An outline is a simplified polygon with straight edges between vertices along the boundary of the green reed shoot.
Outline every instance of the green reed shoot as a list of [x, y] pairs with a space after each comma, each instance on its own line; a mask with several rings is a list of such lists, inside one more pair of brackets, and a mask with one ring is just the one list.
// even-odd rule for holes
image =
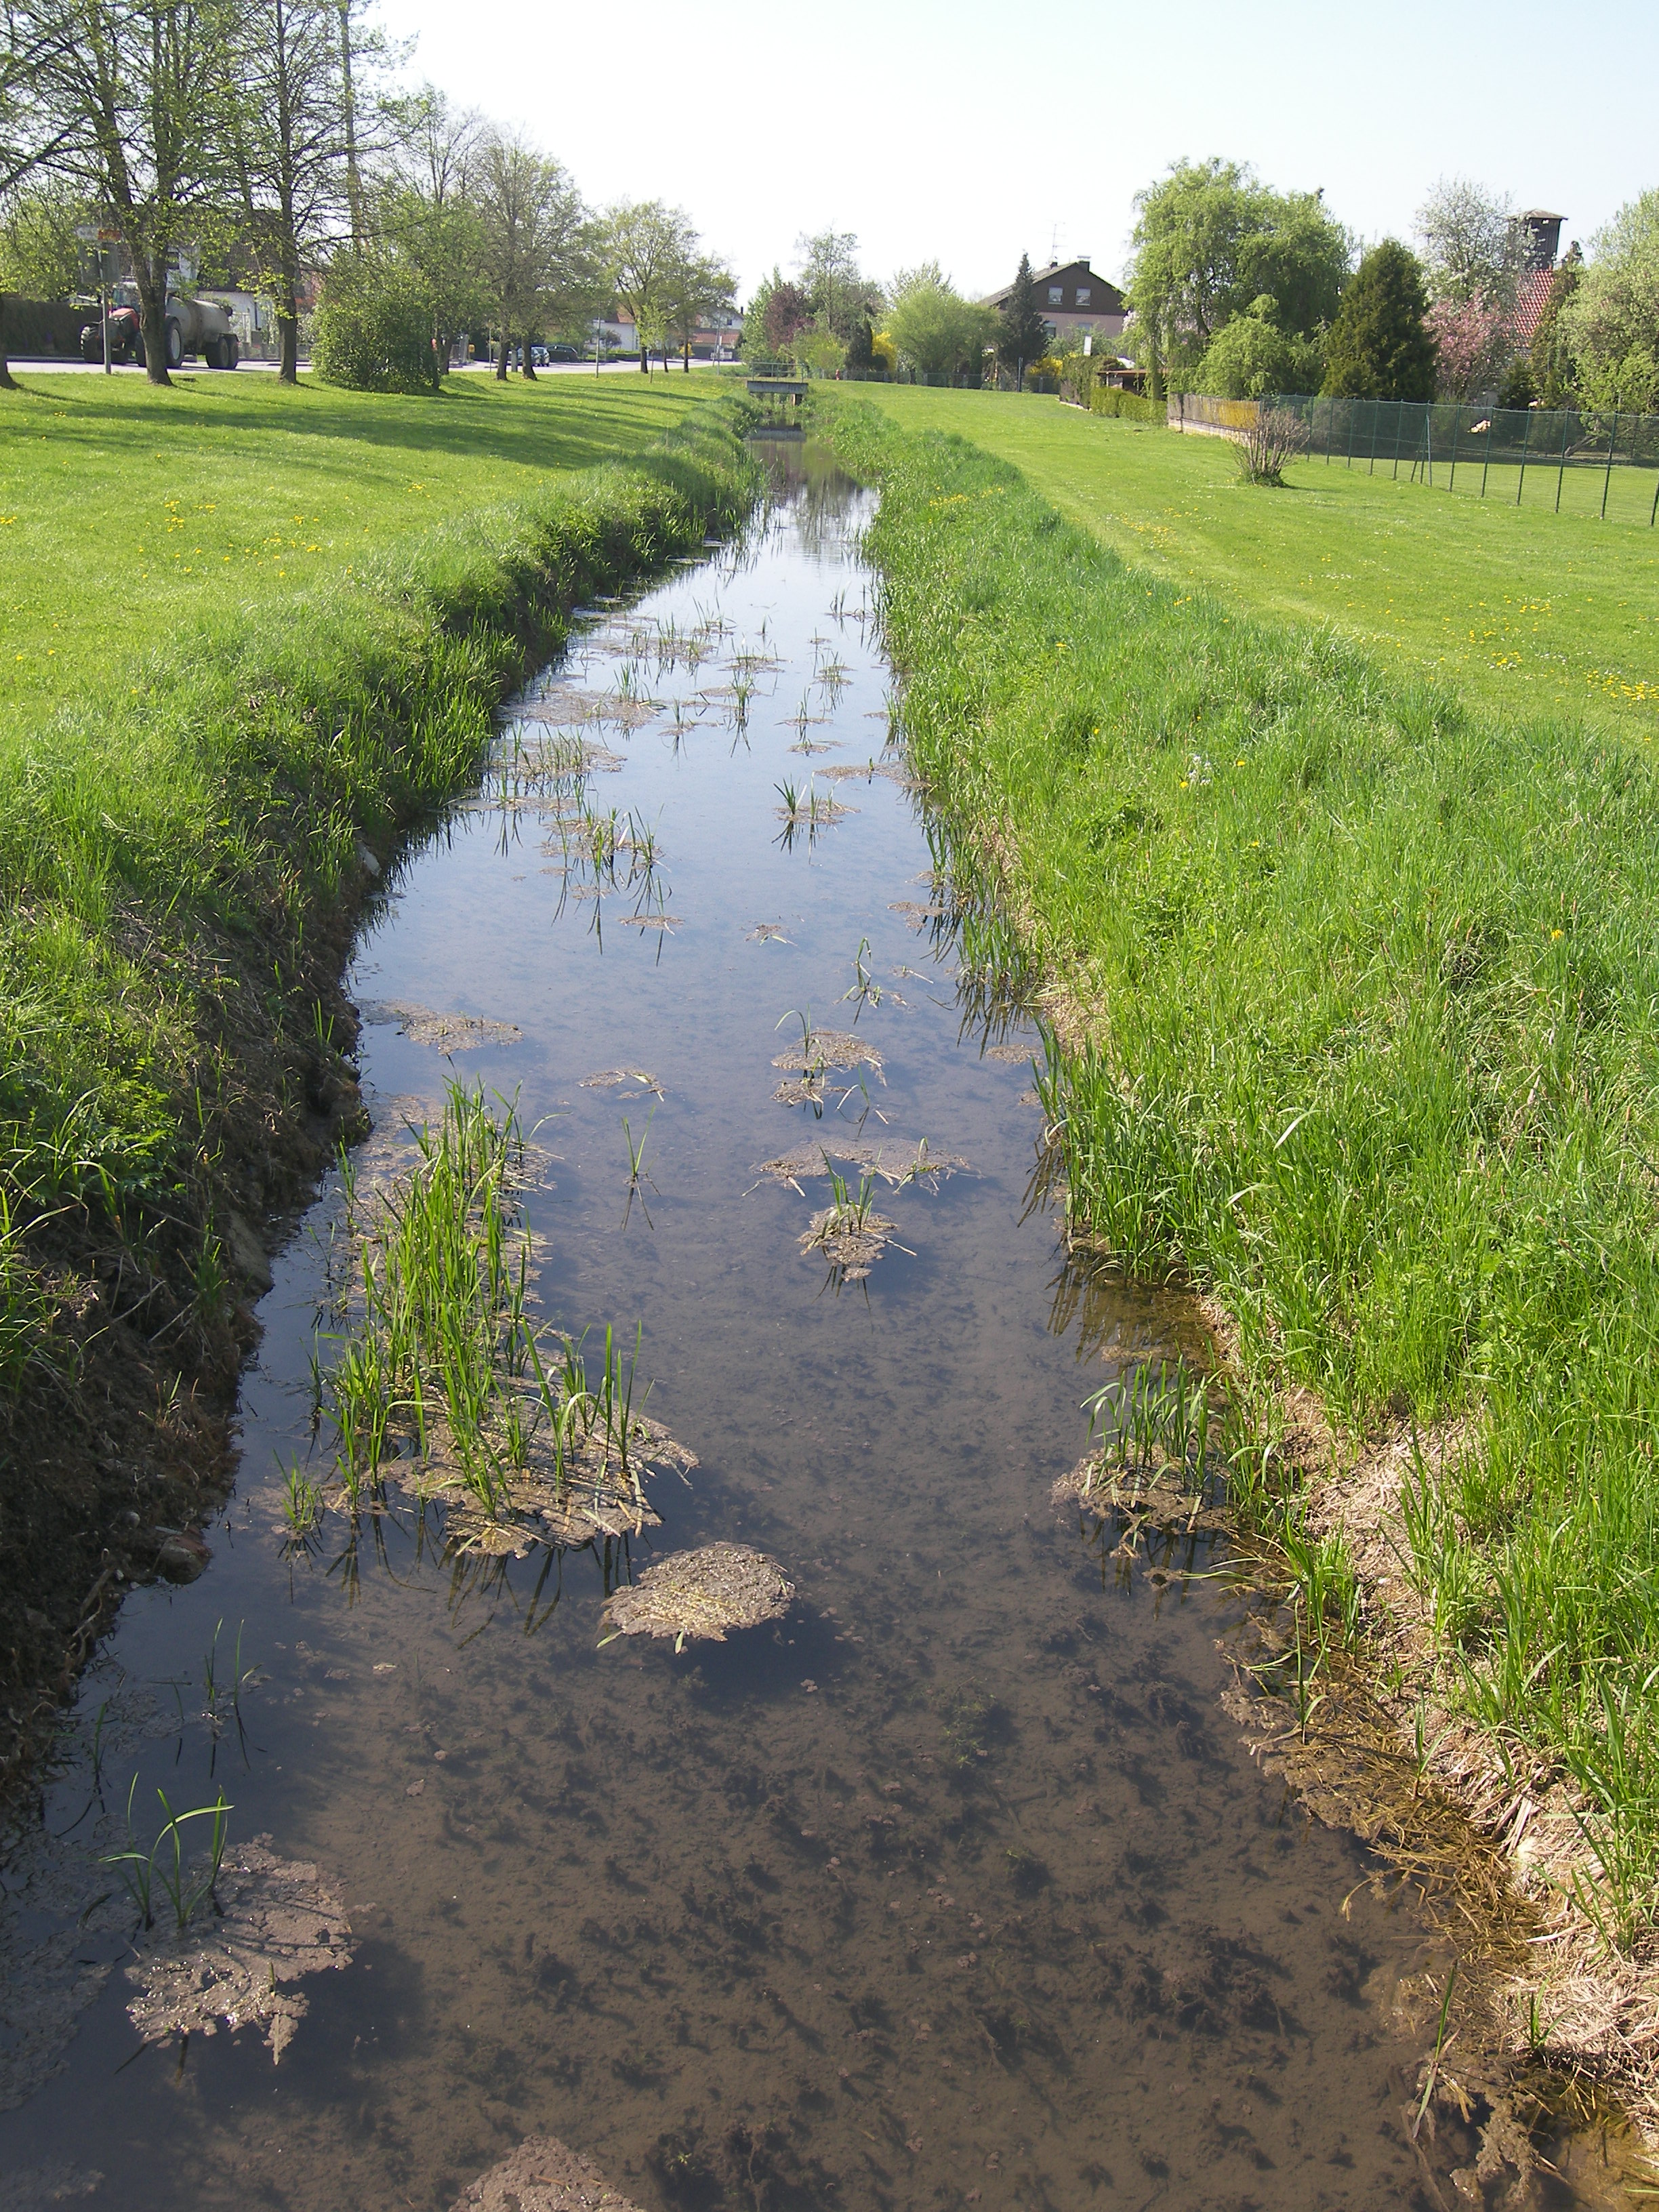
[[[147, 1930], [155, 1925], [158, 1887], [172, 1905], [176, 1933], [182, 1935], [192, 1917], [209, 1902], [219, 1911], [216, 1890], [228, 1838], [228, 1816], [234, 1808], [218, 1790], [214, 1804], [175, 1814], [164, 1791], [156, 1790], [166, 1820], [147, 1850], [133, 1835], [132, 1811], [138, 1778], [135, 1773], [126, 1808], [127, 1849], [105, 1856], [103, 1863], [114, 1867], [140, 1915], [141, 1926]], [[183, 1831], [186, 1822], [206, 1819], [211, 1822], [207, 1865], [192, 1870], [184, 1857]]]
[[[562, 1495], [574, 1456], [596, 1446], [603, 1461], [634, 1480], [632, 1405], [639, 1352], [626, 1364], [607, 1327], [601, 1379], [590, 1382], [579, 1340], [565, 1341], [562, 1358], [549, 1359], [543, 1348], [550, 1333], [530, 1311], [531, 1239], [521, 1202], [527, 1143], [514, 1108], [452, 1082], [440, 1121], [415, 1133], [419, 1157], [411, 1172], [374, 1198], [358, 1196], [352, 1213], [359, 1281], [351, 1329], [325, 1383], [341, 1480], [349, 1504], [381, 1480], [384, 1460], [412, 1432], [421, 1458], [441, 1458], [489, 1514], [509, 1504], [514, 1482], [534, 1462]], [[644, 1133], [636, 1145], [626, 1123], [631, 1186], [647, 1180]]]

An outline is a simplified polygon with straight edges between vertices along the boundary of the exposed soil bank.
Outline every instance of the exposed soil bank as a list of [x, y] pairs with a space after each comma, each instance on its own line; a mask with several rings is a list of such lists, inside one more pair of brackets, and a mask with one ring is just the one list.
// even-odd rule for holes
[[906, 738], [959, 850], [976, 854], [1053, 1028], [1046, 1103], [1077, 1229], [1133, 1274], [1182, 1278], [1204, 1294], [1232, 1378], [1231, 1499], [1244, 1524], [1278, 1536], [1310, 1652], [1357, 1650], [1371, 1674], [1385, 1754], [1452, 1795], [1534, 1917], [1506, 1999], [1510, 2045], [1650, 2102], [1659, 2046], [1659, 1984], [1640, 1958], [1659, 1850], [1653, 1789], [1659, 1490], [1650, 1478], [1659, 1408], [1651, 1352], [1659, 1282], [1650, 1193], [1656, 957], [1641, 917], [1659, 894], [1659, 804], [1646, 768], [1583, 729], [1480, 720], [1449, 695], [1395, 686], [1330, 639], [1255, 626], [1133, 570], [1059, 517], [1013, 471], [957, 439], [908, 436], [865, 406], [824, 410], [842, 459], [884, 493], [868, 548], [884, 575], [884, 635], [906, 683]]
[[[731, 524], [753, 495], [754, 471], [738, 438], [743, 414], [728, 402], [705, 408], [644, 459], [551, 480], [546, 492], [430, 533], [397, 567], [383, 563], [226, 638], [222, 656], [166, 670], [141, 699], [95, 792], [77, 787], [86, 765], [47, 754], [30, 767], [27, 823], [9, 825], [10, 923], [0, 963], [9, 1028], [24, 1038], [0, 1082], [0, 1780], [15, 1780], [127, 1583], [159, 1573], [188, 1580], [206, 1558], [190, 1526], [222, 1488], [237, 1376], [254, 1332], [249, 1300], [270, 1282], [266, 1257], [339, 1139], [362, 1129], [353, 1014], [338, 985], [353, 934], [399, 841], [477, 765], [499, 702], [560, 648], [570, 609]], [[144, 812], [118, 759], [171, 745], [180, 756], [166, 811]]]

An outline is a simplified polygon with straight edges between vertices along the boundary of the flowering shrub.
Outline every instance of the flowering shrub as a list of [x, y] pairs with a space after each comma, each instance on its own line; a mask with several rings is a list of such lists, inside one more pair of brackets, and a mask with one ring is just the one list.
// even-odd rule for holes
[[1462, 400], [1494, 386], [1515, 343], [1508, 312], [1497, 304], [1476, 297], [1459, 305], [1439, 301], [1431, 309], [1425, 321], [1436, 349], [1437, 383], [1440, 396]]

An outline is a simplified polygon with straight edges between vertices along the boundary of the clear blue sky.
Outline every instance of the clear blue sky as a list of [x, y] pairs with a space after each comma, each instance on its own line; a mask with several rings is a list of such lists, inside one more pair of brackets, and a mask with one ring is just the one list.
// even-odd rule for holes
[[1132, 9], [1092, 0], [610, 0], [553, 6], [545, 0], [381, 0], [379, 19], [393, 36], [416, 35], [411, 72], [532, 137], [566, 162], [591, 200], [659, 197], [682, 204], [749, 289], [775, 260], [788, 268], [799, 232], [832, 228], [858, 234], [864, 265], [878, 276], [931, 258], [975, 295], [1007, 281], [1023, 249], [1043, 262], [1057, 228], [1062, 257], [1082, 252], [1113, 277], [1127, 258], [1135, 191], [1182, 155], [1237, 157], [1279, 188], [1322, 188], [1335, 216], [1366, 238], [1410, 234], [1413, 212], [1438, 175], [1461, 173], [1569, 217], [1565, 239], [1589, 234], [1659, 176], [1650, 102], [1659, 76], [1659, 6], [1632, 0], [1569, 11], [1523, 0], [1495, 13], [1407, 0], [1389, 8], [1200, 1]]

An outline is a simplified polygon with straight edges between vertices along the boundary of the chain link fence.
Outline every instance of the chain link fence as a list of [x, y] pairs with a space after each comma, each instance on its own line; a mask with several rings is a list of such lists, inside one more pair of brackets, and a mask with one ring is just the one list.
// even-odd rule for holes
[[1434, 485], [1452, 493], [1654, 527], [1659, 516], [1659, 414], [1587, 409], [1510, 410], [1454, 402], [1409, 403], [1284, 394], [1256, 403], [1190, 395], [1171, 395], [1167, 410], [1170, 428], [1235, 434], [1251, 426], [1263, 407], [1292, 412], [1303, 423], [1310, 457]]

